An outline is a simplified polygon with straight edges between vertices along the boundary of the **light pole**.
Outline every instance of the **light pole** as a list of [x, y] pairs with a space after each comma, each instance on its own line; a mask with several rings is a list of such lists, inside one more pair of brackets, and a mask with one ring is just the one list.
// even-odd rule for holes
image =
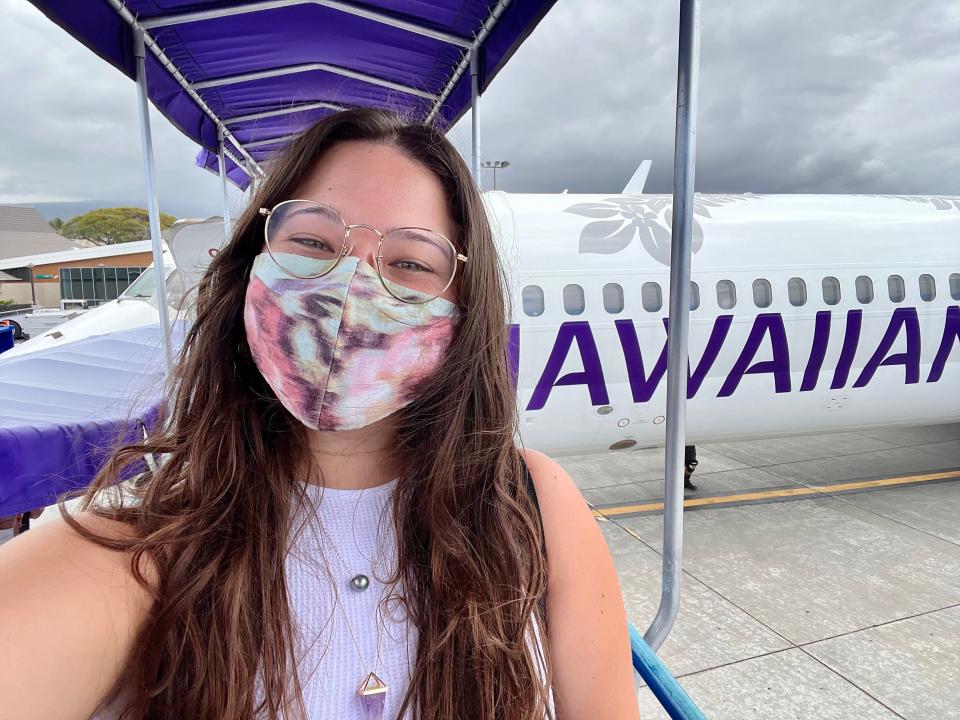
[[32, 305], [36, 305], [35, 289], [35, 285], [33, 269], [34, 269], [34, 265], [32, 262], [27, 264], [27, 268], [30, 276], [31, 292], [32, 301]]
[[510, 165], [509, 161], [485, 161], [480, 164], [484, 168], [489, 168], [493, 169], [493, 189], [496, 190], [496, 170], [505, 168]]

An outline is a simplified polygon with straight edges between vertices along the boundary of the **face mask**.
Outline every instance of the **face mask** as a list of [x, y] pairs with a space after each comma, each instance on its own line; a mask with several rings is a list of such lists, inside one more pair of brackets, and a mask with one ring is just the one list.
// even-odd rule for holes
[[[327, 431], [356, 429], [380, 420], [411, 403], [416, 385], [439, 367], [452, 338], [458, 315], [457, 307], [441, 297], [420, 305], [397, 300], [384, 288], [374, 267], [356, 257], [345, 256], [334, 270], [320, 278], [301, 279], [284, 272], [266, 252], [255, 258], [245, 298], [244, 319], [247, 340], [257, 367], [286, 409], [309, 428]], [[296, 273], [303, 258], [284, 254], [282, 263]]]

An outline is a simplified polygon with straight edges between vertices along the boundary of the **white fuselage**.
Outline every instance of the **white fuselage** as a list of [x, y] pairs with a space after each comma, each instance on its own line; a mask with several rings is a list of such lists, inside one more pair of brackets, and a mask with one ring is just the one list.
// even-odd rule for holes
[[[700, 302], [690, 315], [687, 439], [696, 442], [900, 424], [945, 422], [960, 419], [960, 199], [910, 196], [768, 195], [696, 195], [692, 277]], [[518, 195], [484, 194], [511, 281], [513, 361], [519, 365], [518, 388], [522, 442], [552, 453], [580, 453], [615, 447], [648, 446], [664, 442], [666, 328], [669, 294], [670, 197], [649, 195]]]

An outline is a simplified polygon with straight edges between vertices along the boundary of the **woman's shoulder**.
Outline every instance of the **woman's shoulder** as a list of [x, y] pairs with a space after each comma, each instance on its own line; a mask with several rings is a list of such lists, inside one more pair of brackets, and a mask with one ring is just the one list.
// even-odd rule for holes
[[520, 449], [521, 456], [528, 468], [537, 496], [542, 518], [551, 574], [566, 567], [572, 571], [578, 564], [590, 562], [593, 555], [606, 552], [607, 548], [593, 513], [574, 481], [559, 463], [543, 453], [532, 449]]
[[581, 518], [588, 517], [591, 524], [595, 524], [592, 513], [574, 481], [559, 463], [540, 451], [526, 448], [518, 448], [520, 453], [530, 473], [546, 524], [548, 514], [553, 515], [559, 513], [562, 518], [572, 512]]
[[[29, 708], [30, 717], [45, 718], [88, 717], [122, 673], [139, 629], [152, 607], [152, 594], [135, 580], [130, 567], [130, 555], [105, 548], [83, 537], [61, 518], [36, 526], [0, 547], [0, 634], [5, 651], [0, 658], [0, 697], [13, 706]], [[120, 523], [85, 512], [74, 516], [84, 529], [112, 539], [126, 539], [131, 531]], [[157, 583], [154, 567], [145, 561], [140, 569], [150, 584]], [[49, 693], [49, 687], [58, 687], [58, 693]]]
[[556, 461], [537, 451], [520, 450], [537, 491], [544, 526], [548, 572], [547, 596], [549, 637], [554, 673], [554, 685], [567, 717], [637, 718], [625, 611], [614, 564], [599, 523], [571, 477]]

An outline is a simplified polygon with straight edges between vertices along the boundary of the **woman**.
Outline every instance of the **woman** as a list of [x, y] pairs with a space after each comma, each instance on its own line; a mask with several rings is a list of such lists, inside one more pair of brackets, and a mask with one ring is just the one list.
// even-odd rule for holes
[[[380, 110], [352, 110], [325, 117], [289, 144], [198, 287], [197, 313], [176, 372], [179, 387], [168, 423], [143, 443], [118, 449], [84, 497], [83, 513], [24, 533], [0, 548], [1, 701], [35, 718], [110, 718], [128, 704], [134, 718], [505, 718], [637, 718], [625, 616], [612, 560], [594, 519], [568, 474], [543, 454], [515, 449], [516, 411], [506, 359], [505, 285], [481, 198], [462, 159], [442, 134]], [[89, 501], [147, 452], [165, 460], [126, 506], [97, 507]]]

